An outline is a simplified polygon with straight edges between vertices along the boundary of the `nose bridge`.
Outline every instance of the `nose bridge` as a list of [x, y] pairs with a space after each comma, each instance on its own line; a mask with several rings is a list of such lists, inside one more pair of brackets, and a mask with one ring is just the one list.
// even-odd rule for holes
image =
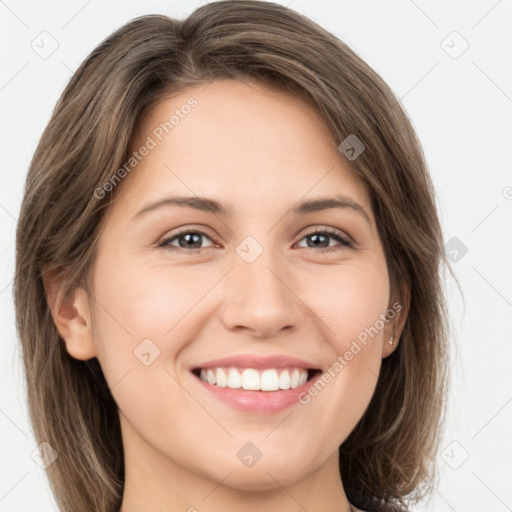
[[293, 286], [290, 282], [290, 273], [286, 271], [277, 249], [271, 247], [270, 241], [272, 237], [267, 237], [265, 244], [258, 242], [254, 237], [247, 237], [238, 245], [234, 259], [234, 267], [228, 278], [228, 291], [225, 296], [227, 303], [224, 308], [223, 320], [228, 328], [239, 328], [244, 327], [263, 337], [273, 335], [285, 327], [296, 326], [299, 313], [299, 300], [293, 292]]

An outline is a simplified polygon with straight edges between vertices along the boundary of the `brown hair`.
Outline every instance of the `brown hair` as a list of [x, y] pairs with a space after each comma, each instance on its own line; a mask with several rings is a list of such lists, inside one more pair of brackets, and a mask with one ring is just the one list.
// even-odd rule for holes
[[343, 42], [307, 18], [286, 7], [264, 1], [218, 1], [199, 8], [182, 21], [159, 15], [146, 15], [130, 21], [98, 45], [77, 70], [64, 91], [43, 134], [30, 165], [17, 231], [15, 281], [14, 286], [17, 328], [21, 338], [31, 419], [37, 442], [47, 441], [58, 453], [58, 458], [46, 471], [61, 511], [117, 511], [122, 499], [124, 476], [123, 448], [117, 407], [96, 358], [82, 362], [70, 356], [53, 322], [42, 279], [47, 272], [59, 272], [62, 277], [61, 299], [79, 286], [91, 291], [89, 279], [102, 219], [116, 194], [114, 188], [99, 201], [94, 193], [125, 163], [135, 128], [149, 108], [168, 95], [217, 78], [254, 79], [298, 94], [317, 108], [338, 144], [352, 134], [365, 143], [365, 152], [348, 164], [364, 181], [369, 192], [388, 266], [392, 297], [410, 308], [397, 350], [383, 362], [373, 400], [356, 427], [340, 448], [340, 473], [348, 499], [357, 506], [371, 510], [390, 510], [418, 500], [430, 490], [445, 398], [448, 325], [442, 282], [442, 263], [446, 263], [434, 192], [422, 151], [408, 117], [387, 84]]

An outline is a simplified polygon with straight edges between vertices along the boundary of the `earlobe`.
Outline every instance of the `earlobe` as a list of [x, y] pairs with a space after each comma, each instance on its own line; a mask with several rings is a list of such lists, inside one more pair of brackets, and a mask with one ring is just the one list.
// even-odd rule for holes
[[397, 348], [398, 346], [398, 337], [394, 335], [392, 335], [388, 340], [387, 337], [384, 339], [383, 348], [382, 358], [385, 358], [392, 354]]
[[409, 311], [410, 303], [410, 293], [408, 289], [404, 295], [405, 299], [404, 303], [398, 301], [393, 303], [392, 310], [396, 312], [394, 319], [389, 323], [388, 328], [384, 330], [384, 336], [382, 348], [382, 358], [385, 358], [391, 355], [398, 347], [400, 338], [404, 328]]
[[49, 272], [44, 275], [43, 279], [47, 300], [54, 323], [65, 343], [67, 352], [76, 359], [87, 360], [96, 356], [92, 333], [91, 317], [87, 300], [87, 292], [82, 288], [75, 288], [66, 295], [61, 297], [65, 280], [65, 273], [58, 269]]

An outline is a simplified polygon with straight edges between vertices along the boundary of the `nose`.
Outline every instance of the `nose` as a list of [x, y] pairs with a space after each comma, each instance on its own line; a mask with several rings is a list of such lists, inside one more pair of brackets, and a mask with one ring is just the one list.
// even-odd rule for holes
[[237, 257], [233, 269], [224, 281], [226, 302], [222, 310], [222, 320], [226, 328], [232, 330], [247, 331], [248, 335], [257, 338], [271, 338], [279, 335], [281, 331], [290, 331], [296, 328], [300, 319], [303, 315], [300, 307], [302, 303], [293, 290], [292, 278], [289, 273], [273, 259], [266, 256], [269, 251], [264, 251], [256, 261], [249, 263]]

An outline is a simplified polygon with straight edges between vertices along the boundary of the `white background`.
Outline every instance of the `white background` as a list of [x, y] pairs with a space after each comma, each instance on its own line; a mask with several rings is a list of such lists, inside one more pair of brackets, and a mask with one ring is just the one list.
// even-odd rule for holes
[[[511, 329], [512, 309], [512, 155], [512, 0], [466, 2], [413, 0], [390, 1], [322, 1], [288, 0], [279, 2], [305, 14], [350, 45], [390, 85], [409, 114], [421, 140], [436, 187], [446, 243], [455, 236], [469, 249], [453, 266], [462, 286], [466, 307], [451, 278], [447, 283], [453, 329], [452, 392], [443, 450], [439, 457], [439, 485], [430, 502], [414, 509], [419, 512], [472, 511], [503, 512], [512, 509], [512, 444], [509, 437], [512, 420]], [[2, 48], [0, 72], [1, 144], [0, 225], [0, 315], [2, 355], [0, 361], [0, 512], [57, 510], [42, 469], [30, 458], [35, 445], [27, 415], [22, 369], [14, 323], [12, 292], [15, 229], [28, 163], [61, 91], [79, 64], [102, 39], [136, 15], [156, 13], [182, 18], [206, 1], [103, 1], [31, 2], [0, 0], [0, 39]], [[59, 47], [45, 60], [30, 47], [40, 43], [42, 31], [49, 32]], [[453, 59], [465, 46], [461, 36], [470, 45], [464, 53]]]

